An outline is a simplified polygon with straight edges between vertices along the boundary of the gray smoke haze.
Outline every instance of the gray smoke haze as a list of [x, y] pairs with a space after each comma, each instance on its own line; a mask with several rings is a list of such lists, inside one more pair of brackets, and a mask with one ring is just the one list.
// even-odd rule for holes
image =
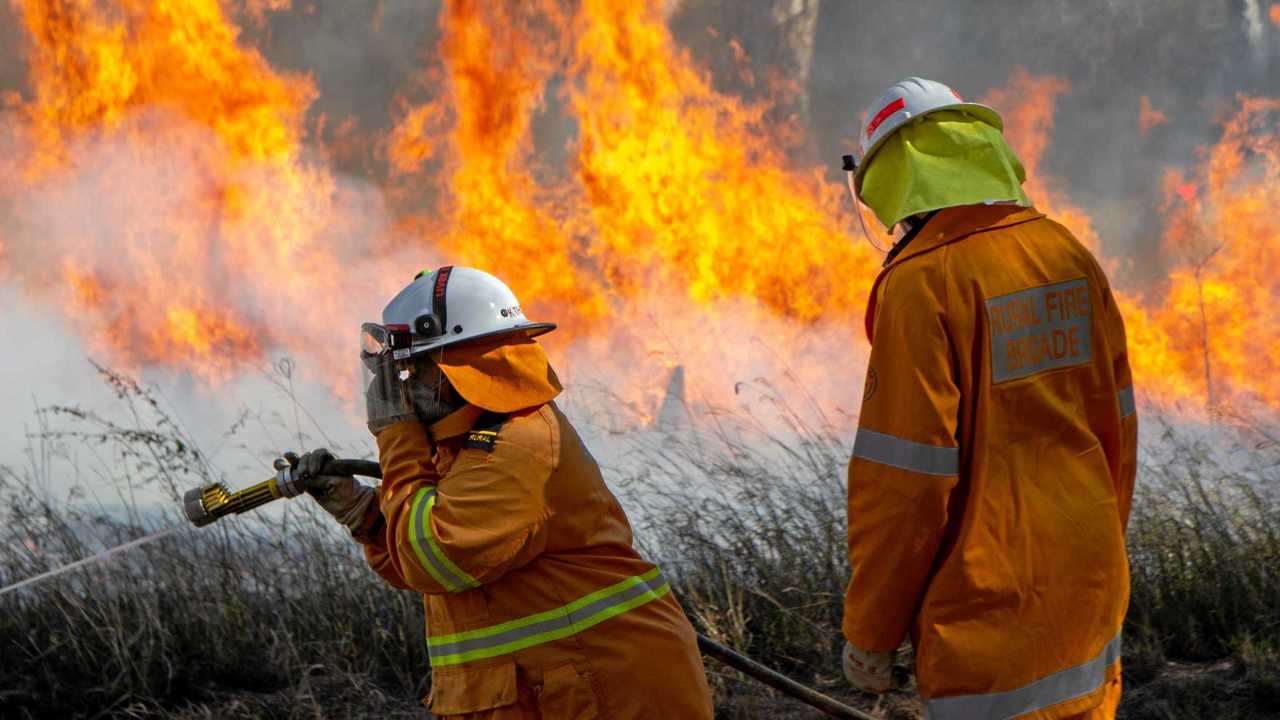
[[[1067, 79], [1071, 88], [1059, 98], [1056, 127], [1041, 170], [1065, 180], [1072, 200], [1093, 213], [1112, 254], [1153, 254], [1159, 235], [1160, 174], [1166, 167], [1194, 164], [1197, 149], [1216, 140], [1218, 123], [1231, 111], [1237, 93], [1265, 95], [1280, 93], [1280, 29], [1267, 17], [1270, 3], [1259, 0], [921, 0], [888, 3], [865, 0], [685, 0], [673, 6], [672, 30], [723, 91], [757, 99], [771, 92], [770, 73], [796, 82], [804, 93], [781, 108], [798, 113], [805, 127], [804, 144], [794, 149], [799, 163], [827, 163], [834, 183], [838, 156], [848, 149], [865, 106], [886, 87], [907, 74], [941, 79], [974, 98], [1005, 84], [1016, 69]], [[270, 17], [261, 46], [274, 65], [311, 73], [321, 93], [313, 112], [326, 115], [331, 129], [352, 118], [361, 137], [378, 138], [390, 125], [397, 95], [431, 93], [421, 82], [438, 40], [438, 2], [325, 0]], [[539, 156], [560, 160], [573, 131], [571, 121], [560, 117], [553, 86], [534, 138]], [[1139, 108], [1143, 95], [1170, 120], [1140, 133]], [[354, 158], [339, 154], [343, 172], [381, 173], [377, 157]], [[754, 85], [742, 81], [744, 61], [735, 58], [729, 43], [741, 45]], [[1156, 266], [1138, 280], [1159, 274]]]
[[[1072, 200], [1092, 213], [1109, 253], [1152, 258], [1159, 232], [1160, 174], [1166, 167], [1193, 164], [1197, 148], [1217, 139], [1216, 125], [1232, 109], [1236, 93], [1280, 95], [1280, 29], [1269, 19], [1269, 3], [1258, 0], [926, 0], [887, 3], [858, 0], [686, 0], [674, 6], [670, 24], [677, 39], [712, 76], [718, 89], [754, 99], [769, 98], [771, 74], [794, 82], [802, 93], [781, 103], [780, 114], [795, 113], [804, 125], [803, 142], [793, 149], [797, 165], [825, 164], [838, 183], [838, 155], [849, 150], [864, 107], [888, 85], [909, 74], [949, 82], [966, 96], [976, 98], [1007, 83], [1015, 69], [1064, 78], [1072, 87], [1059, 98], [1056, 128], [1041, 170], [1064, 179]], [[260, 50], [276, 68], [310, 75], [319, 93], [307, 123], [331, 151], [336, 172], [374, 188], [385, 182], [386, 170], [376, 145], [393, 123], [399, 96], [430, 96], [425, 69], [438, 62], [438, 0], [296, 0], [291, 10], [267, 14], [264, 24], [244, 23], [244, 41]], [[27, 93], [21, 47], [25, 39], [12, 4], [0, 4], [0, 92]], [[42, 354], [75, 338], [64, 326], [43, 322], [39, 309], [19, 301], [14, 288], [3, 288], [6, 334], [39, 334], [41, 327], [57, 327], [37, 346]], [[540, 158], [564, 161], [575, 128], [560, 111], [553, 82], [543, 114], [535, 123], [533, 141]], [[0, 397], [11, 410], [5, 430], [12, 432], [21, 424], [12, 418], [30, 401], [22, 380], [43, 366], [31, 357], [15, 358], [8, 349], [1, 357], [11, 389]], [[31, 391], [57, 402], [85, 391], [85, 366], [60, 362], [54, 369], [65, 381], [30, 384]], [[1139, 106], [1143, 96], [1170, 121], [1139, 132]], [[736, 58], [730, 43], [741, 45], [747, 59]], [[346, 409], [333, 408], [328, 415], [345, 418]], [[755, 82], [743, 81], [744, 64]], [[62, 355], [82, 356], [74, 347]]]
[[[1059, 100], [1058, 122], [1042, 170], [1067, 180], [1072, 199], [1096, 214], [1105, 239], [1138, 252], [1148, 252], [1158, 233], [1159, 174], [1167, 166], [1193, 163], [1196, 148], [1215, 139], [1216, 125], [1233, 106], [1235, 93], [1274, 94], [1280, 91], [1280, 29], [1268, 17], [1270, 3], [1257, 0], [918, 0], [890, 3], [859, 0], [685, 0], [674, 5], [671, 29], [724, 91], [757, 99], [770, 92], [769, 73], [794, 81], [804, 90], [793, 106], [805, 123], [805, 143], [795, 151], [800, 162], [829, 164], [835, 182], [838, 156], [848, 148], [866, 104], [889, 84], [912, 74], [943, 80], [973, 98], [1006, 83], [1016, 68], [1067, 79], [1071, 87]], [[275, 67], [311, 75], [320, 93], [309, 119], [333, 148], [338, 171], [379, 179], [386, 173], [375, 146], [392, 124], [398, 97], [431, 95], [424, 70], [437, 62], [439, 0], [311, 0], [269, 15], [261, 27], [245, 19], [244, 35]], [[20, 35], [12, 7], [0, 6], [0, 90], [24, 90]], [[560, 117], [553, 86], [534, 138], [539, 155], [561, 159], [573, 122]], [[1142, 135], [1137, 121], [1142, 96], [1170, 119]], [[742, 81], [743, 62], [735, 59], [729, 43], [741, 45], [755, 85]]]
[[[1167, 167], [1194, 163], [1196, 148], [1216, 140], [1216, 125], [1232, 107], [1236, 92], [1270, 95], [1280, 92], [1280, 29], [1264, 18], [1264, 26], [1247, 19], [1258, 3], [1233, 0], [1182, 0], [1159, 2], [1103, 0], [927, 0], [901, 3], [824, 2], [808, 85], [813, 109], [811, 140], [829, 153], [856, 134], [858, 115], [875, 95], [902, 76], [917, 74], [951, 83], [966, 97], [977, 97], [1006, 82], [1015, 68], [1066, 78], [1072, 88], [1059, 98], [1056, 126], [1041, 169], [1066, 180], [1072, 199], [1096, 215], [1101, 235], [1113, 253], [1152, 253], [1159, 232], [1160, 174]], [[1140, 134], [1138, 121], [1142, 95], [1171, 120]]]

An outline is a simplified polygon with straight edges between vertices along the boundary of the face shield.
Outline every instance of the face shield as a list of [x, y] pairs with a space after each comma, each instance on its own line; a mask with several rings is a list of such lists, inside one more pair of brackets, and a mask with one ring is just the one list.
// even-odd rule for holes
[[370, 431], [375, 434], [397, 422], [414, 418], [430, 425], [452, 410], [443, 397], [444, 387], [443, 375], [427, 351], [415, 356], [411, 353], [413, 337], [407, 325], [381, 325], [366, 322], [361, 328], [361, 361], [362, 383], [366, 400], [367, 421]]
[[853, 155], [842, 155], [842, 167], [846, 174], [847, 186], [860, 227], [865, 240], [876, 250], [882, 254], [887, 254], [892, 247], [901, 238], [898, 229], [901, 224], [896, 224], [890, 231], [889, 235], [894, 240], [887, 244], [882, 240], [876, 240], [868, 230], [864, 214], [869, 213], [875, 218], [874, 212], [860, 200], [856, 184], [857, 163]]

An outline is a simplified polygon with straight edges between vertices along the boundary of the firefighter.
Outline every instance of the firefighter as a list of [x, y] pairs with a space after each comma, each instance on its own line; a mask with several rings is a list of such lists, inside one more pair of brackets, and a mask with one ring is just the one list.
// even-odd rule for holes
[[894, 652], [908, 635], [915, 649], [917, 686], [929, 716], [935, 720], [1113, 718], [1121, 695], [1121, 630], [1129, 595], [1125, 533], [1136, 470], [1137, 419], [1123, 324], [1106, 276], [1093, 256], [1069, 231], [1032, 207], [1021, 187], [1025, 170], [1003, 139], [1001, 117], [991, 108], [968, 102], [942, 83], [911, 77], [893, 86], [870, 106], [861, 131], [859, 161], [846, 158], [850, 189], [897, 238], [873, 287], [865, 318], [871, 353], [848, 479], [849, 555], [853, 572], [844, 603], [844, 671], [851, 684], [875, 694], [890, 689]]
[[326, 449], [290, 458], [311, 494], [362, 543], [369, 565], [392, 586], [424, 594], [432, 688], [426, 703], [436, 717], [493, 720], [524, 718], [712, 718], [711, 697], [693, 631], [659, 568], [636, 553], [628, 520], [579, 435], [553, 401], [562, 389], [536, 337], [556, 326], [527, 320], [514, 294], [497, 277], [459, 265], [421, 274], [387, 305], [381, 323], [362, 327], [368, 429], [376, 436], [384, 482], [376, 490], [349, 477], [325, 475]]

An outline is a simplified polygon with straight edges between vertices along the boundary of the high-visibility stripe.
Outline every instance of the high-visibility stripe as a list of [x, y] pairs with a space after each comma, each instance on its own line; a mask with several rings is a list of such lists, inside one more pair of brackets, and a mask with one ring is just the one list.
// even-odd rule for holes
[[1136, 405], [1134, 389], [1131, 385], [1118, 391], [1117, 396], [1122, 418], [1132, 415], [1136, 412]]
[[1121, 637], [1118, 633], [1096, 657], [1080, 665], [1058, 672], [1014, 690], [994, 693], [931, 699], [923, 701], [929, 720], [968, 720], [975, 718], [994, 720], [1007, 720], [1086, 695], [1100, 688], [1106, 680], [1107, 669], [1121, 658]]
[[918, 443], [893, 436], [859, 428], [856, 435], [853, 453], [854, 457], [894, 467], [924, 474], [944, 476], [959, 474], [959, 448]]
[[882, 123], [890, 116], [900, 110], [905, 108], [905, 98], [897, 98], [878, 111], [868, 124], [866, 131], [866, 135], [869, 139]]
[[413, 502], [410, 515], [410, 541], [420, 565], [442, 586], [449, 592], [460, 592], [477, 587], [480, 583], [456, 566], [444, 553], [436, 541], [431, 524], [431, 512], [436, 500], [436, 488], [427, 486], [418, 492]]
[[602, 622], [666, 595], [671, 589], [656, 566], [645, 574], [631, 577], [616, 584], [584, 596], [568, 604], [551, 610], [479, 629], [441, 636], [429, 636], [427, 640], [430, 662], [433, 667], [454, 665], [506, 654], [544, 643], [574, 635]]

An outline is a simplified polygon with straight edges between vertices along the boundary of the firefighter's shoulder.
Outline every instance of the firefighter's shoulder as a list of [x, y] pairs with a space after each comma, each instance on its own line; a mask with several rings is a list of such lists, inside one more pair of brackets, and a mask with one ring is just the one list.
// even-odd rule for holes
[[549, 404], [540, 406], [508, 413], [486, 412], [479, 417], [465, 436], [462, 449], [475, 451], [479, 454], [523, 457], [529, 460], [551, 461], [558, 435], [557, 419]]

